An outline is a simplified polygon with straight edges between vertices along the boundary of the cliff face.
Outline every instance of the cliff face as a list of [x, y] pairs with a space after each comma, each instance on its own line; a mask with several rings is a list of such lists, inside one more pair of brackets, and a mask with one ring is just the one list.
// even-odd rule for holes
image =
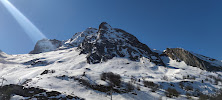
[[113, 28], [108, 24], [105, 22], [104, 22], [100, 24], [99, 29], [98, 31], [90, 35], [87, 35], [83, 41], [79, 46], [78, 48], [81, 50], [81, 53], [86, 54], [88, 54], [87, 59], [88, 63], [94, 63], [92, 64], [99, 63], [105, 61], [114, 57], [123, 57], [128, 58], [133, 61], [140, 61], [138, 60], [142, 57], [145, 57], [149, 59], [152, 63], [153, 62], [158, 65], [164, 65], [157, 53], [152, 52], [148, 46], [142, 43], [134, 36], [127, 32], [120, 29], [114, 28]]
[[165, 52], [164, 53], [172, 59], [175, 60], [179, 61], [183, 61], [188, 65], [195, 67], [197, 67], [204, 70], [211, 71], [221, 71], [222, 69], [222, 63], [214, 59], [200, 55], [193, 53], [190, 52], [186, 50], [179, 48], [167, 48]]
[[87, 28], [85, 31], [76, 33], [71, 39], [65, 41], [51, 40], [45, 39], [38, 41], [33, 51], [30, 52], [30, 54], [35, 54], [52, 51], [62, 49], [66, 49], [76, 47], [82, 52], [79, 54], [87, 54], [87, 62], [90, 63], [94, 64], [103, 62], [113, 58], [114, 57], [124, 57], [129, 59], [133, 61], [138, 61], [143, 57], [147, 58], [152, 62], [153, 62], [158, 65], [163, 65], [164, 67], [164, 64], [158, 54], [154, 52], [146, 45], [140, 42], [136, 37], [129, 33], [123, 30], [115, 28], [112, 28], [108, 23], [104, 22], [99, 25], [99, 29], [93, 28]]

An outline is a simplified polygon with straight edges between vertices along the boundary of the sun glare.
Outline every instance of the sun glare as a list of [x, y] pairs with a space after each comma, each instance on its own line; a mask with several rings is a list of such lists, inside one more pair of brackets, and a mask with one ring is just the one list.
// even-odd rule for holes
[[12, 15], [16, 20], [19, 24], [24, 30], [29, 37], [31, 38], [34, 43], [35, 43], [39, 40], [44, 39], [42, 38], [46, 38], [46, 37], [32, 22], [25, 16], [11, 3], [7, 0], [0, 0], [0, 1], [5, 7]]

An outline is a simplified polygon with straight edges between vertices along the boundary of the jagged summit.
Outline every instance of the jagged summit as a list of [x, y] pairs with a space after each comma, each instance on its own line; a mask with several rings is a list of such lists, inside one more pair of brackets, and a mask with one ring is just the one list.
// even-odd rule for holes
[[[34, 50], [29, 53], [33, 54], [37, 54], [38, 53], [51, 51], [61, 49], [67, 48], [78, 47], [78, 49], [82, 52], [79, 54], [88, 54], [87, 59], [88, 63], [94, 63], [92, 64], [99, 63], [105, 61], [114, 57], [124, 57], [134, 61], [138, 61], [143, 57], [150, 59], [150, 61], [155, 63], [159, 65], [164, 65], [160, 58], [158, 54], [152, 52], [148, 46], [140, 42], [136, 37], [129, 33], [123, 30], [116, 28], [112, 28], [108, 23], [104, 22], [103, 22], [99, 25], [99, 29], [93, 28], [87, 28], [85, 31], [76, 33], [72, 38], [66, 41], [50, 40], [42, 40], [38, 41], [36, 45]], [[53, 47], [48, 44], [50, 43], [56, 46]]]
[[104, 22], [102, 22], [99, 26], [99, 30], [111, 30], [112, 28], [108, 23]]
[[141, 58], [145, 57], [146, 58], [157, 65], [161, 65], [164, 66], [168, 63], [164, 63], [162, 58], [160, 58], [164, 55], [174, 60], [179, 61], [177, 62], [183, 61], [188, 65], [200, 68], [205, 70], [212, 71], [218, 71], [222, 70], [222, 65], [221, 61], [220, 61], [207, 57], [193, 53], [181, 48], [167, 48], [164, 52], [160, 53], [162, 52], [156, 50], [152, 50], [146, 45], [140, 42], [136, 37], [129, 33], [121, 29], [116, 28], [112, 28], [108, 23], [104, 22], [103, 22], [99, 25], [98, 29], [96, 28], [87, 28], [85, 31], [81, 32], [77, 32], [73, 37], [69, 39], [64, 41], [54, 40], [45, 39], [38, 41], [33, 51], [30, 52], [30, 54], [36, 54], [44, 52], [73, 48], [73, 47], [77, 47], [80, 52], [80, 54], [87, 54], [86, 58], [88, 63], [93, 64], [105, 62], [116, 57], [125, 58], [129, 59], [133, 61], [141, 61]]
[[81, 51], [81, 53], [86, 54], [88, 54], [87, 59], [88, 63], [99, 63], [105, 61], [114, 57], [125, 57], [131, 59], [129, 60], [138, 61], [141, 57], [145, 57], [149, 59], [153, 62], [160, 65], [164, 65], [158, 55], [152, 52], [148, 46], [138, 41], [138, 39], [134, 36], [120, 29], [114, 28], [113, 28], [108, 24], [104, 22], [102, 23], [101, 23], [99, 27], [99, 31], [95, 33], [92, 35], [88, 35], [78, 47]]

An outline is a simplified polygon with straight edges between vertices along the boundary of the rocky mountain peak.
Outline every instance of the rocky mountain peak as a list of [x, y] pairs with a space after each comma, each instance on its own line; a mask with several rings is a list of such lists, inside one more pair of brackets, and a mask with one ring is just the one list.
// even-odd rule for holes
[[125, 58], [129, 59], [133, 61], [139, 61], [144, 57], [148, 59], [155, 64], [165, 66], [166, 64], [167, 63], [163, 63], [161, 56], [165, 55], [165, 56], [169, 57], [174, 60], [180, 61], [184, 61], [187, 65], [193, 66], [202, 69], [210, 71], [215, 71], [222, 70], [222, 62], [215, 59], [214, 59], [193, 53], [181, 48], [167, 48], [163, 54], [159, 51], [152, 50], [146, 45], [140, 42], [136, 37], [129, 33], [121, 29], [116, 28], [112, 28], [108, 23], [104, 22], [102, 22], [99, 26], [99, 28], [88, 28], [84, 31], [82, 32], [78, 32], [71, 38], [65, 41], [54, 40], [44, 39], [37, 42], [33, 51], [29, 52], [32, 54], [36, 54], [50, 51], [70, 48], [77, 47], [80, 52], [80, 54], [87, 54], [87, 62], [90, 63], [94, 64], [108, 61], [110, 59], [117, 57]]
[[82, 54], [88, 54], [87, 59], [88, 63], [94, 63], [92, 64], [99, 63], [105, 61], [114, 57], [123, 57], [131, 59], [129, 60], [138, 61], [141, 57], [145, 57], [149, 59], [153, 62], [160, 65], [164, 65], [157, 53], [152, 52], [148, 46], [140, 42], [139, 42], [137, 38], [131, 34], [123, 30], [115, 28], [113, 28], [108, 24], [105, 22], [104, 22], [100, 24], [99, 29], [97, 32], [90, 35], [86, 37], [83, 41], [78, 47]]
[[99, 25], [99, 29], [93, 28], [87, 28], [85, 31], [76, 33], [72, 38], [66, 41], [50, 40], [45, 39], [43, 40], [38, 41], [36, 45], [34, 50], [29, 53], [34, 54], [45, 52], [61, 49], [76, 47], [78, 47], [78, 48], [81, 53], [79, 54], [88, 54], [87, 59], [88, 63], [92, 63], [94, 64], [103, 62], [113, 58], [114, 57], [122, 57], [127, 58], [134, 61], [138, 61], [141, 59], [140, 58], [144, 57], [155, 63], [159, 65], [164, 65], [164, 64], [158, 54], [154, 52], [146, 45], [140, 42], [136, 37], [129, 33], [121, 29], [116, 28], [112, 28], [108, 23], [104, 22], [103, 22]]
[[113, 28], [106, 22], [102, 22], [99, 26], [99, 30], [111, 30]]

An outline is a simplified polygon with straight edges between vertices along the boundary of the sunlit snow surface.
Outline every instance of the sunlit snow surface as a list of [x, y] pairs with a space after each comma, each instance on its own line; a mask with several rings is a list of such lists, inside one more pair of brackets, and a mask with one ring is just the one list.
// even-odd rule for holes
[[[32, 54], [14, 55], [10, 55], [4, 54], [4, 58], [0, 57], [0, 77], [3, 77], [8, 80], [4, 82], [4, 85], [9, 84], [22, 84], [25, 80], [32, 79], [28, 82], [28, 86], [39, 87], [48, 90], [53, 90], [61, 92], [67, 94], [72, 95], [72, 94], [87, 100], [108, 100], [111, 98], [105, 93], [99, 92], [91, 89], [87, 89], [76, 81], [70, 80], [62, 80], [55, 77], [64, 75], [69, 76], [81, 77], [85, 71], [86, 77], [90, 79], [92, 83], [105, 84], [107, 83], [99, 78], [102, 72], [111, 72], [120, 74], [122, 78], [122, 81], [126, 82], [130, 81], [132, 75], [133, 76], [142, 80], [142, 76], [146, 80], [154, 82], [158, 84], [162, 84], [163, 88], [168, 88], [170, 83], [176, 83], [182, 81], [184, 81], [183, 76], [190, 75], [196, 76], [195, 80], [197, 83], [193, 84], [193, 88], [197, 88], [204, 93], [214, 93], [213, 89], [221, 88], [221, 84], [215, 85], [207, 83], [202, 85], [197, 86], [201, 80], [205, 79], [207, 75], [212, 75], [216, 76], [222, 73], [213, 73], [201, 70], [195, 67], [188, 66], [183, 62], [177, 62], [168, 58], [163, 58], [165, 62], [168, 62], [168, 67], [161, 66], [157, 66], [153, 63], [149, 62], [149, 60], [145, 58], [141, 58], [139, 62], [131, 61], [125, 58], [115, 58], [99, 64], [88, 64], [86, 61], [86, 54], [79, 55], [77, 48], [72, 48], [70, 49], [62, 50], [33, 55]], [[141, 87], [141, 91], [134, 90], [138, 95], [133, 95], [130, 93], [119, 94], [115, 93], [113, 95], [113, 100], [153, 100], [161, 98], [164, 99], [166, 98], [163, 89], [161, 89], [155, 92], [151, 92], [150, 88], [144, 87], [142, 82], [137, 82]], [[23, 63], [37, 58], [43, 61], [47, 61], [47, 65], [32, 66]], [[45, 70], [55, 70], [55, 73], [51, 73], [43, 75], [39, 75]], [[183, 95], [176, 99], [186, 99]], [[164, 76], [168, 77], [168, 81], [162, 79]], [[178, 91], [182, 92], [180, 88], [177, 88]], [[86, 70], [86, 68], [90, 68], [92, 70]], [[191, 81], [190, 79], [185, 81]]]

